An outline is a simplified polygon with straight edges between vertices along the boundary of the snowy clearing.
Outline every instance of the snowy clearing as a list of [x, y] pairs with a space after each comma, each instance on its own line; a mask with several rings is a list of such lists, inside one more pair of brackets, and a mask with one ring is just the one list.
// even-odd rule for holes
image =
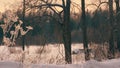
[[[0, 61], [11, 61], [20, 62], [24, 61], [24, 63], [31, 64], [41, 64], [39, 63], [46, 64], [65, 64], [64, 57], [64, 46], [61, 44], [56, 44], [52, 45], [54, 44], [48, 44], [50, 45], [42, 46], [37, 46], [33, 45], [27, 46], [25, 47], [25, 51], [22, 51], [22, 49], [19, 45], [19, 47], [14, 47], [0, 46]], [[72, 55], [73, 63], [75, 64], [81, 61], [82, 62], [84, 62], [84, 54], [82, 51], [81, 53]], [[74, 44], [72, 47], [72, 51], [76, 50], [77, 49], [83, 49], [82, 44]]]
[[102, 60], [104, 61], [99, 62], [95, 60], [91, 60], [86, 62], [84, 60], [84, 53], [82, 44], [73, 44], [72, 47], [72, 51], [74, 51], [77, 53], [73, 54], [72, 53], [72, 58], [73, 64], [65, 64], [64, 57], [64, 48], [62, 44], [49, 44], [49, 45], [42, 47], [44, 46], [34, 46], [36, 45], [26, 46], [25, 48], [25, 52], [24, 50], [23, 52], [21, 47], [14, 47], [0, 46], [0, 68], [120, 68], [120, 59], [106, 60]]
[[48, 64], [33, 64], [27, 66], [29, 67], [24, 66], [24, 64], [16, 62], [12, 62], [8, 61], [0, 62], [0, 68], [120, 68], [120, 59], [112, 59], [114, 60], [109, 60], [102, 62], [100, 62], [93, 60], [88, 61], [84, 63], [78, 64], [70, 64], [62, 65]]

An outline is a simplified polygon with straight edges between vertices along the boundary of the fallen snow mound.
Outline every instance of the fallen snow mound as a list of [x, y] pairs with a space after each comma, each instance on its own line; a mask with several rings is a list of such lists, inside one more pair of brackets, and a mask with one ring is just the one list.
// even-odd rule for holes
[[88, 61], [82, 64], [71, 64], [61, 65], [47, 64], [35, 64], [29, 65], [28, 67], [23, 66], [26, 64], [23, 65], [22, 63], [15, 62], [12, 62], [8, 61], [0, 62], [0, 68], [29, 68], [27, 67], [31, 68], [120, 68], [120, 59], [112, 59], [114, 60], [109, 60], [102, 62], [100, 62], [93, 60]]

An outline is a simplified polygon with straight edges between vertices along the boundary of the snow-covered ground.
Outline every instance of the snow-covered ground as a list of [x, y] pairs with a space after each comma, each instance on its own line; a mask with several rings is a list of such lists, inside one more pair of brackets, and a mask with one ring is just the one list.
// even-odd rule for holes
[[[36, 63], [39, 64], [39, 63], [46, 64], [65, 64], [64, 57], [64, 46], [61, 44], [56, 44], [52, 45], [54, 44], [50, 44], [46, 46], [34, 46], [36, 45], [26, 46], [25, 48], [25, 52], [24, 50], [23, 52], [21, 47], [14, 47], [0, 46], [0, 61], [10, 61], [21, 62], [23, 61], [24, 63], [31, 64], [31, 63], [36, 64]], [[84, 62], [84, 55], [83, 50], [81, 53], [72, 55], [72, 59], [74, 60], [72, 60], [74, 64], [78, 63], [79, 61]], [[83, 48], [82, 44], [76, 44], [72, 45], [72, 51], [75, 50], [79, 49], [83, 49]]]
[[66, 64], [61, 65], [49, 64], [32, 64], [27, 66], [29, 67], [24, 66], [24, 64], [16, 62], [12, 62], [8, 61], [0, 62], [0, 68], [120, 68], [120, 59], [114, 59], [112, 60], [108, 60], [103, 62], [99, 62], [94, 60], [91, 60], [84, 63], [78, 64], [68, 64], [64, 65]]
[[33, 46], [35, 45], [27, 46], [25, 48], [25, 52], [24, 50], [23, 52], [21, 47], [14, 47], [0, 46], [0, 68], [120, 68], [120, 59], [106, 60], [99, 62], [95, 60], [91, 60], [86, 62], [84, 60], [84, 53], [82, 44], [73, 44], [72, 47], [72, 51], [75, 51], [76, 53], [77, 54], [72, 54], [72, 58], [73, 64], [65, 64], [64, 57], [64, 48], [62, 44], [50, 44], [46, 46]]
[[37, 65], [32, 65], [32, 67], [30, 68], [120, 68], [120, 59], [114, 59], [112, 60], [108, 60], [103, 62], [99, 62], [94, 60], [91, 60], [81, 64], [74, 64], [60, 65], [41, 65], [43, 64]]

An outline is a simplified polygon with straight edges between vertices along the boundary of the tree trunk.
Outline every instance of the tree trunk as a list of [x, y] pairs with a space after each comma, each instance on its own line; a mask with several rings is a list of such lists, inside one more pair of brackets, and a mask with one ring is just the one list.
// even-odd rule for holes
[[64, 9], [64, 16], [63, 29], [63, 38], [65, 51], [65, 59], [66, 63], [70, 64], [71, 63], [72, 63], [71, 50], [71, 37], [70, 24], [70, 0], [67, 0], [66, 5], [63, 9]]
[[[25, 16], [25, 0], [23, 0], [23, 19], [22, 17], [23, 22], [23, 26], [24, 28]], [[25, 36], [23, 34], [22, 39], [22, 48], [24, 52], [25, 46]]]
[[117, 40], [117, 48], [120, 53], [120, 38], [119, 33], [120, 35], [119, 29], [120, 31], [119, 27], [120, 23], [119, 25], [119, 14], [118, 16], [119, 8], [119, 0], [115, 0], [116, 4], [116, 28], [117, 26], [116, 30]]
[[109, 46], [109, 54], [110, 54], [108, 58], [113, 59], [115, 57], [115, 53], [114, 40], [114, 28], [113, 30], [114, 24], [112, 23], [114, 23], [113, 10], [113, 0], [109, 0], [109, 17], [110, 25], [111, 29], [110, 30], [111, 32], [110, 33]]
[[82, 24], [83, 28], [82, 26], [83, 32], [83, 42], [85, 54], [85, 58], [86, 62], [88, 60], [90, 60], [89, 52], [88, 48], [88, 44], [87, 33], [87, 26], [86, 21], [85, 8], [85, 0], [81, 0], [82, 10]]
[[2, 44], [3, 40], [3, 30], [1, 26], [0, 28], [0, 46]]

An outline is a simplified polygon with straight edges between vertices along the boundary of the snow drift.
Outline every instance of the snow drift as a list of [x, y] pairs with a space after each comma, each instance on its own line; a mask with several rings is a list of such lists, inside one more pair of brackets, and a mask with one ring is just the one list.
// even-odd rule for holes
[[34, 64], [27, 66], [29, 67], [24, 66], [25, 64], [20, 63], [16, 62], [12, 62], [8, 61], [0, 62], [0, 68], [120, 68], [120, 59], [112, 59], [114, 60], [109, 60], [101, 62], [100, 62], [93, 60], [88, 61], [84, 63], [78, 64], [71, 64], [61, 65], [47, 64]]

